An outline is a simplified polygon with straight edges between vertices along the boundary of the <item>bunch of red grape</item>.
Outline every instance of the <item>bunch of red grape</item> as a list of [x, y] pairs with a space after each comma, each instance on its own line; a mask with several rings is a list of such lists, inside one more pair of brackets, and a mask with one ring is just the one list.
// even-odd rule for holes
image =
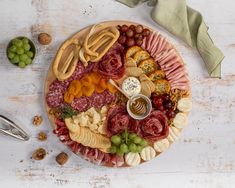
[[142, 28], [144, 27], [141, 25], [129, 25], [131, 26], [124, 25], [120, 26], [120, 24], [118, 27], [120, 34], [118, 41], [121, 44], [128, 47], [135, 46], [135, 45], [140, 46], [142, 45], [144, 37], [148, 36], [150, 34], [150, 30], [146, 28]]
[[152, 99], [152, 103], [153, 107], [157, 109], [158, 110], [162, 111], [169, 119], [171, 119], [175, 117], [175, 113], [173, 107], [174, 109], [174, 103], [171, 101], [170, 96], [169, 94], [160, 95], [156, 95], [154, 92], [151, 97]]

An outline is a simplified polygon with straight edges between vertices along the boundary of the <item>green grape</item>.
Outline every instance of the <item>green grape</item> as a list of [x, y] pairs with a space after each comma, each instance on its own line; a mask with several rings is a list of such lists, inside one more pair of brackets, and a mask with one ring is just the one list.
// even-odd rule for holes
[[110, 149], [110, 153], [114, 154], [115, 152], [116, 154], [117, 149], [118, 148], [114, 145], [112, 145]]
[[9, 52], [8, 54], [8, 58], [11, 59], [13, 59], [15, 55], [13, 52]]
[[128, 146], [125, 144], [121, 144], [120, 147], [121, 152], [126, 153], [128, 152]]
[[139, 145], [136, 147], [136, 151], [139, 153], [142, 151], [143, 147]]
[[136, 152], [137, 148], [136, 144], [132, 143], [129, 145], [129, 151], [133, 152], [134, 154]]
[[24, 49], [22, 48], [17, 48], [16, 53], [20, 55], [24, 53]]
[[12, 45], [9, 49], [9, 51], [14, 52], [16, 52], [17, 47], [14, 45]]
[[26, 38], [23, 38], [22, 41], [24, 44], [28, 44], [29, 42], [30, 41]]
[[111, 137], [111, 142], [116, 145], [120, 145], [121, 141], [122, 141], [120, 136], [116, 135], [115, 135]]
[[20, 61], [25, 62], [28, 58], [29, 57], [25, 54], [21, 54], [20, 57]]
[[129, 139], [133, 140], [133, 139], [137, 137], [137, 135], [138, 134], [133, 133], [129, 134]]
[[21, 40], [18, 39], [16, 38], [12, 40], [12, 44], [15, 45], [16, 45], [17, 42]]
[[25, 64], [28, 65], [32, 63], [32, 60], [29, 58], [28, 57], [25, 61]]
[[139, 144], [144, 147], [145, 146], [149, 145], [147, 144], [149, 143], [145, 140], [143, 138]]
[[122, 138], [126, 139], [127, 137], [128, 139], [128, 135], [129, 135], [127, 131], [124, 131], [122, 134]]
[[16, 41], [15, 45], [18, 47], [22, 47], [23, 46], [23, 42], [21, 40], [17, 40], [19, 41]]
[[20, 68], [25, 68], [26, 66], [26, 64], [24, 62], [20, 61], [18, 65]]
[[133, 141], [135, 144], [139, 144], [142, 140], [141, 138], [137, 136], [137, 137], [133, 139]]
[[20, 59], [19, 60], [19, 55], [15, 55], [13, 59], [12, 58], [12, 63], [18, 63]]
[[116, 152], [117, 155], [122, 156], [123, 156], [124, 152], [121, 151], [119, 147]]
[[34, 54], [32, 53], [34, 52], [28, 51], [27, 50], [26, 55], [30, 58], [32, 58]]
[[29, 51], [31, 47], [29, 44], [24, 44], [23, 47], [25, 51]]

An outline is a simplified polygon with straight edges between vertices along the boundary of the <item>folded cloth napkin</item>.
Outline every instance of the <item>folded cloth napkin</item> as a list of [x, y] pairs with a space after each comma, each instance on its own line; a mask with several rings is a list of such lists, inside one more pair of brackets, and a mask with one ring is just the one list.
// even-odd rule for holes
[[215, 46], [207, 31], [208, 29], [205, 23], [201, 14], [197, 11], [191, 8], [186, 5], [186, 0], [116, 0], [130, 7], [134, 7], [140, 3], [148, 1], [149, 5], [155, 6], [154, 7], [151, 14], [153, 20], [173, 34], [185, 41], [190, 46], [197, 49], [205, 63], [207, 70], [211, 77], [221, 78], [221, 61], [223, 60], [224, 56], [220, 49]]

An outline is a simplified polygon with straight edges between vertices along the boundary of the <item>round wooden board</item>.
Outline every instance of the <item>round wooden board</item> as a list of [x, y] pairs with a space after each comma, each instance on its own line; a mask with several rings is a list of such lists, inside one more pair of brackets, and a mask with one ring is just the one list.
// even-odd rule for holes
[[[46, 94], [47, 94], [49, 90], [49, 86], [56, 78], [54, 74], [52, 69], [53, 63], [61, 47], [65, 43], [69, 40], [74, 39], [78, 39], [78, 40], [82, 39], [85, 35], [85, 34], [89, 32], [89, 31], [92, 26], [88, 26], [88, 27], [82, 29], [73, 35], [61, 44], [59, 49], [49, 68], [45, 82], [44, 89], [44, 101], [45, 109], [49, 119], [51, 126], [52, 124], [53, 130], [56, 126], [54, 120], [54, 116], [49, 114], [49, 109], [51, 109], [47, 106], [45, 98], [46, 98]], [[99, 23], [102, 26], [100, 27], [99, 27], [97, 31], [98, 31], [106, 27], [113, 26], [122, 25], [124, 24], [129, 25], [133, 24], [134, 25], [140, 24], [138, 23], [133, 22], [118, 20], [114, 20], [116, 21], [107, 21]], [[175, 47], [172, 45], [175, 49], [182, 63], [184, 64], [182, 58]], [[66, 56], [67, 56], [68, 52], [68, 51], [64, 50], [66, 51], [62, 54]], [[155, 31], [154, 30], [144, 25], [143, 25], [144, 27], [150, 29], [151, 31]], [[191, 90], [190, 88], [189, 90], [189, 96], [191, 99]], [[181, 133], [182, 130], [183, 129], [179, 129]], [[157, 153], [157, 155], [161, 154], [162, 153]], [[189, 84], [189, 89], [190, 87], [190, 85]], [[169, 143], [172, 144], [172, 142]], [[168, 42], [171, 44], [169, 41]], [[63, 55], [62, 58], [63, 60]]]

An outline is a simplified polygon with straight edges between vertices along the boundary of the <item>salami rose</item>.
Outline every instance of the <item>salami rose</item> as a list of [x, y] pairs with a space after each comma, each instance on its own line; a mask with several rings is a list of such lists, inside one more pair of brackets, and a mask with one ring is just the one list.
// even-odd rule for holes
[[112, 78], [113, 79], [117, 79], [121, 78], [124, 74], [125, 70], [124, 65], [125, 61], [124, 54], [124, 47], [117, 43], [115, 44], [114, 44], [104, 56], [96, 65], [97, 66], [96, 68], [97, 70], [102, 76], [107, 78], [108, 79]]
[[128, 114], [124, 105], [116, 105], [118, 106], [111, 107], [108, 112], [107, 117], [107, 127], [108, 131], [111, 136], [115, 134], [121, 133], [122, 132], [128, 128], [129, 120], [130, 116]]
[[169, 133], [169, 129], [166, 116], [160, 111], [153, 111], [148, 117], [143, 120], [142, 119], [139, 123], [142, 137], [146, 139], [153, 142], [158, 140], [163, 139], [167, 137]]

